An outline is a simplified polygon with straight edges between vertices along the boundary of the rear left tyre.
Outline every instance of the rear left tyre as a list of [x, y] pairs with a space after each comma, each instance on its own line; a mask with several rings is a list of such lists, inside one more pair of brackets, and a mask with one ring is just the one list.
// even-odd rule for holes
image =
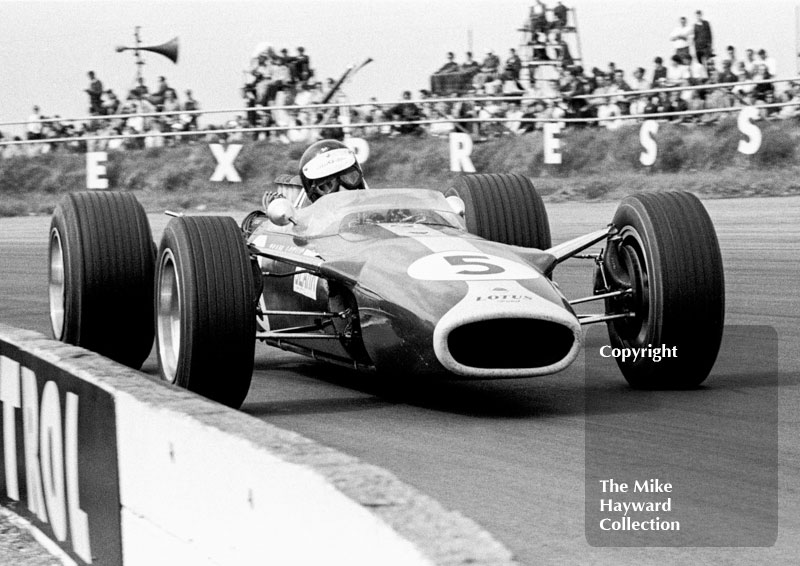
[[154, 266], [154, 253], [151, 229], [143, 208], [133, 195], [128, 193], [88, 191], [71, 193], [65, 196], [55, 209], [50, 225], [48, 258], [49, 308], [52, 334], [58, 340], [89, 349], [132, 368], [140, 368], [152, 349], [154, 335], [152, 310]]
[[257, 295], [253, 280], [252, 266], [242, 233], [233, 219], [226, 217], [195, 217], [190, 216], [172, 219], [165, 229], [158, 254], [155, 295], [156, 341], [159, 366], [162, 379], [234, 408], [239, 408], [247, 396], [252, 376], [255, 344]]

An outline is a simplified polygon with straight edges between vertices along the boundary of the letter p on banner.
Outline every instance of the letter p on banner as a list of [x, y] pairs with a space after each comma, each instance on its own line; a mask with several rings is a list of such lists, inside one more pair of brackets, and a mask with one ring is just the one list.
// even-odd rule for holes
[[109, 189], [109, 183], [106, 177], [107, 172], [105, 164], [107, 161], [107, 152], [99, 151], [101, 152], [86, 152], [86, 187], [89, 189]]
[[467, 172], [472, 173], [476, 172], [475, 168], [471, 160], [471, 154], [473, 147], [473, 143], [471, 138], [467, 133], [451, 133], [449, 137], [450, 145], [450, 170], [454, 172]]

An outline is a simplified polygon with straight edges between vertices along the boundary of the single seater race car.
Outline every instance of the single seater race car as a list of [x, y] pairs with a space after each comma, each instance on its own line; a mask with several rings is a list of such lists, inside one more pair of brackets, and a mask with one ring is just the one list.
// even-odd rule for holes
[[[254, 211], [239, 225], [230, 217], [177, 215], [168, 222], [157, 250], [144, 211], [132, 194], [123, 192], [83, 192], [68, 194], [53, 213], [49, 241], [50, 314], [55, 338], [93, 350], [135, 368], [141, 367], [155, 343], [162, 378], [232, 407], [241, 406], [250, 387], [256, 340], [331, 363], [398, 378], [431, 379], [484, 379], [529, 377], [559, 372], [575, 361], [583, 342], [583, 325], [605, 322], [613, 348], [674, 347], [678, 356], [657, 361], [650, 355], [616, 359], [622, 374], [632, 386], [640, 388], [687, 388], [697, 386], [709, 375], [719, 350], [724, 322], [724, 281], [721, 255], [713, 224], [698, 198], [687, 192], [642, 193], [623, 199], [610, 224], [584, 235], [553, 246], [545, 206], [528, 178], [505, 173], [462, 176], [448, 190], [378, 189], [334, 192], [299, 210], [284, 198], [274, 199], [265, 210]], [[552, 278], [559, 263], [576, 256], [594, 260], [593, 293], [569, 300]], [[604, 301], [604, 314], [578, 314], [574, 308], [588, 301]], [[605, 244], [599, 253], [586, 255], [580, 253], [595, 244]]]

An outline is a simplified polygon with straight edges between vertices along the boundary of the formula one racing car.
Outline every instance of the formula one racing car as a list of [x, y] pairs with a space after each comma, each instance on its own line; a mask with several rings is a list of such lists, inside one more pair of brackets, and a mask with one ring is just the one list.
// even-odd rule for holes
[[[178, 215], [167, 224], [157, 251], [144, 210], [130, 192], [85, 192], [68, 194], [54, 212], [49, 237], [49, 286], [51, 322], [55, 338], [94, 350], [129, 366], [140, 368], [155, 344], [162, 378], [235, 408], [243, 404], [252, 377], [255, 341], [355, 369], [403, 379], [486, 379], [534, 377], [566, 369], [580, 353], [585, 324], [606, 323], [611, 347], [637, 349], [666, 345], [678, 355], [658, 362], [646, 356], [616, 360], [625, 379], [637, 388], [685, 388], [697, 386], [709, 375], [719, 350], [724, 320], [724, 283], [721, 256], [713, 224], [701, 202], [693, 194], [678, 192], [637, 194], [623, 199], [610, 223], [587, 234], [553, 246], [545, 206], [528, 178], [516, 175], [485, 174], [461, 176], [448, 190], [386, 189], [339, 191], [298, 210], [285, 197], [250, 215], [239, 225], [230, 217]], [[583, 297], [567, 299], [553, 279], [555, 268], [574, 256], [594, 261], [592, 292]], [[601, 300], [603, 313], [578, 314], [578, 304]], [[600, 243], [603, 250], [590, 255], [581, 252]]]

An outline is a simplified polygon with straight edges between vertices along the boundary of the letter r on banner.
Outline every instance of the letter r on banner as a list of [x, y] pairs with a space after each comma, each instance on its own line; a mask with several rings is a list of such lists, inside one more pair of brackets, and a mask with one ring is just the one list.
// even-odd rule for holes
[[107, 173], [105, 164], [107, 160], [107, 152], [86, 152], [86, 187], [89, 189], [109, 189], [108, 179], [105, 177]]
[[449, 139], [450, 143], [450, 170], [454, 172], [466, 172], [473, 173], [476, 171], [470, 157], [473, 147], [473, 143], [471, 138], [467, 133], [450, 133]]
[[547, 122], [543, 124], [544, 141], [543, 139], [544, 164], [562, 164], [561, 145], [559, 136], [561, 131], [561, 124], [553, 122]]
[[241, 178], [236, 170], [234, 166], [234, 162], [242, 148], [242, 144], [231, 144], [226, 147], [219, 144], [209, 144], [209, 147], [217, 162], [216, 168], [210, 179], [211, 182], [221, 182], [227, 180], [231, 182], [241, 182]]
[[762, 140], [762, 134], [760, 128], [751, 122], [759, 118], [759, 111], [753, 106], [743, 108], [738, 117], [737, 123], [740, 131], [750, 139], [748, 141], [740, 140], [737, 148], [739, 152], [748, 155], [754, 155], [760, 148]]

